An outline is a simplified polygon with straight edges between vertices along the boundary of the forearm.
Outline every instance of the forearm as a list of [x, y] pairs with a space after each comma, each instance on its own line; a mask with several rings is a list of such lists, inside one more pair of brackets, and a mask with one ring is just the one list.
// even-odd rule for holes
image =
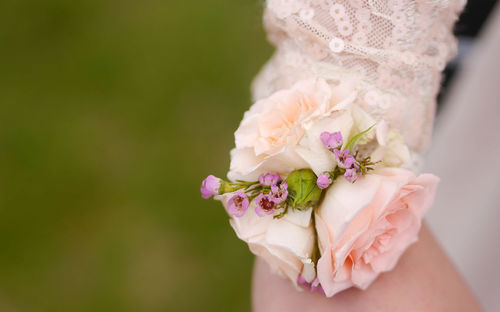
[[352, 288], [335, 295], [331, 298], [327, 298], [323, 295], [306, 291], [300, 292], [296, 291], [291, 283], [271, 273], [266, 263], [257, 258], [254, 271], [252, 304], [254, 312], [281, 311], [313, 311], [317, 312], [326, 311], [448, 311], [481, 311], [479, 305], [463, 280], [426, 226], [424, 225], [421, 232], [419, 241], [410, 247], [399, 261], [395, 269], [382, 275], [365, 291]]

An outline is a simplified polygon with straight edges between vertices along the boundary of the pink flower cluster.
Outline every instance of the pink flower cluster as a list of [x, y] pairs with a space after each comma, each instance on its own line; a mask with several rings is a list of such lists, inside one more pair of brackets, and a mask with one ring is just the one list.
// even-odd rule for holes
[[[333, 152], [338, 167], [342, 169], [344, 177], [346, 180], [352, 183], [362, 176], [362, 172], [355, 156], [351, 155], [349, 148], [342, 150], [343, 140], [341, 132], [336, 132], [332, 133], [324, 132], [320, 134], [320, 139], [324, 147]], [[330, 173], [331, 172], [326, 172], [318, 176], [317, 184], [320, 189], [326, 189], [331, 185], [336, 177], [338, 172]]]
[[[279, 174], [266, 173], [261, 175], [257, 182], [245, 182], [241, 181], [234, 183], [226, 182], [212, 175], [208, 176], [202, 183], [201, 188], [201, 193], [203, 198], [207, 199], [214, 195], [225, 193], [233, 193], [227, 204], [227, 212], [236, 217], [240, 217], [244, 215], [251, 201], [255, 200], [256, 204], [255, 213], [261, 217], [272, 214], [278, 209], [280, 204], [284, 204], [288, 197], [288, 184], [282, 180]], [[228, 185], [229, 189], [221, 190], [222, 183]]]
[[273, 214], [277, 208], [279, 204], [287, 200], [288, 194], [288, 184], [285, 182], [281, 182], [278, 187], [278, 183], [270, 185], [272, 190], [269, 194], [261, 193], [257, 196], [256, 201], [257, 205], [255, 210], [257, 214], [262, 217], [266, 215]]

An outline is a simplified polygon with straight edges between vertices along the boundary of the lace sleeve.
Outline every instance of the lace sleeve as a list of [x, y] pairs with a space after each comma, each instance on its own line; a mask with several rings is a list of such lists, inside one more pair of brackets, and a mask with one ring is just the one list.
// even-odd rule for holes
[[332, 87], [347, 80], [357, 88], [357, 104], [378, 120], [384, 119], [391, 127], [399, 129], [410, 148], [413, 161], [408, 167], [418, 171], [420, 155], [429, 144], [435, 110], [436, 96], [440, 85], [441, 73], [447, 61], [455, 54], [456, 42], [451, 30], [466, 1], [459, 0], [267, 0], [264, 15], [264, 22], [270, 42], [276, 46], [276, 52], [253, 82], [253, 94], [255, 100], [268, 96], [277, 90], [289, 87], [299, 80], [316, 76], [323, 77]]

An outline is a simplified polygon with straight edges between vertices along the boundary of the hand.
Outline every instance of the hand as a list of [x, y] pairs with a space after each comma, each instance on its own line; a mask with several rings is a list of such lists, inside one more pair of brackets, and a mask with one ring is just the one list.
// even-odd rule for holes
[[346, 311], [427, 311], [481, 311], [480, 306], [467, 286], [426, 226], [424, 225], [420, 234], [420, 240], [409, 248], [402, 257], [394, 270], [380, 275], [376, 281], [365, 291], [353, 288], [343, 291], [328, 299], [322, 294], [306, 291], [298, 292], [290, 282], [270, 272], [268, 265], [258, 257], [255, 264], [252, 289], [253, 312], [303, 312], [312, 311], [316, 312], [329, 311], [341, 312]]

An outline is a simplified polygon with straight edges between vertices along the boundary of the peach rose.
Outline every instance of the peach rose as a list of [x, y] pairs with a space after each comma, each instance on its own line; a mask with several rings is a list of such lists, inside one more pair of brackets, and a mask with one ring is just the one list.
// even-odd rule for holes
[[439, 179], [432, 174], [424, 174], [417, 177], [411, 171], [395, 168], [383, 168], [375, 171], [353, 184], [339, 178], [327, 192], [315, 215], [316, 226], [321, 254], [317, 268], [318, 278], [327, 296], [331, 296], [352, 286], [365, 290], [375, 279], [379, 273], [391, 270], [407, 247], [416, 241], [423, 216], [433, 203], [434, 197]]
[[231, 164], [228, 176], [230, 180], [254, 180], [261, 174], [267, 172], [279, 172], [285, 175], [295, 169], [311, 168], [316, 172], [334, 169], [335, 164], [331, 157], [321, 144], [319, 137], [320, 131], [341, 131], [346, 138], [350, 133], [353, 123], [350, 110], [344, 109], [356, 98], [352, 87], [347, 85], [340, 85], [332, 89], [325, 80], [318, 78], [300, 81], [289, 89], [276, 92], [269, 97], [256, 102], [245, 114], [241, 123], [235, 134], [236, 148], [231, 151]]
[[[245, 214], [240, 217], [231, 217], [230, 223], [238, 237], [247, 243], [251, 252], [265, 260], [274, 272], [291, 280], [300, 291], [300, 289], [297, 283], [299, 277], [308, 282], [312, 282], [316, 276], [314, 269], [314, 265], [311, 259], [315, 241], [315, 237], [314, 228], [312, 222], [312, 208], [305, 211], [294, 210], [290, 209], [288, 213], [281, 219], [274, 219], [272, 215], [258, 216], [255, 211], [256, 203], [252, 201]], [[224, 206], [227, 206], [228, 200], [233, 194], [230, 193], [216, 196], [215, 199], [221, 200]]]

